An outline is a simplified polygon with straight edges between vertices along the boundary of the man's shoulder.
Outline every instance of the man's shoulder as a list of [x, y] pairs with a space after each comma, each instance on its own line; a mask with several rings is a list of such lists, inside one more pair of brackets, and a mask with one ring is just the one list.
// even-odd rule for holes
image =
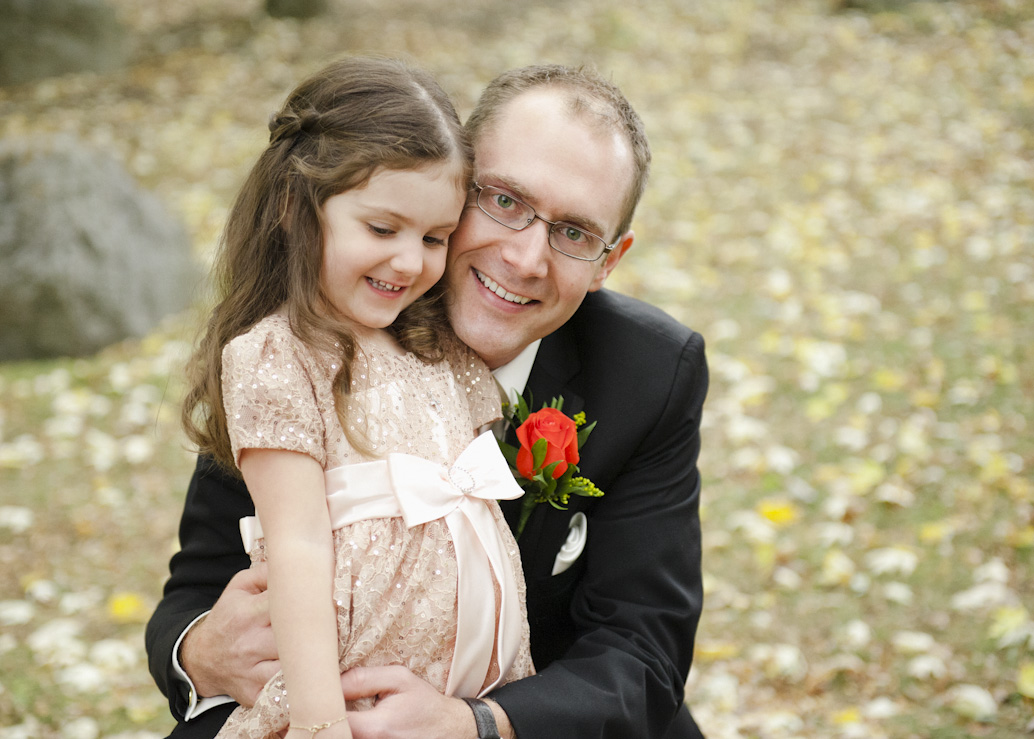
[[590, 292], [572, 317], [556, 331], [543, 339], [532, 373], [532, 379], [538, 382], [539, 394], [561, 392], [552, 388], [555, 383], [563, 384], [577, 375], [583, 383], [664, 385], [664, 378], [673, 378], [686, 367], [698, 367], [704, 363], [704, 340], [700, 335], [660, 309], [635, 298], [608, 290]]
[[639, 299], [613, 291], [605, 289], [589, 293], [569, 323], [581, 339], [597, 340], [609, 342], [624, 342], [675, 345], [680, 347], [700, 335], [658, 307]]

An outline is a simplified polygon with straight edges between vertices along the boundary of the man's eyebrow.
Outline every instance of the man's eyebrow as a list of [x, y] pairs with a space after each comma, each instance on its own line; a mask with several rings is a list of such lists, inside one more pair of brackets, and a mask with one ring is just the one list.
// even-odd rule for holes
[[[603, 225], [594, 219], [580, 214], [569, 213], [549, 218], [553, 221], [561, 221], [572, 224], [592, 233], [606, 240], [603, 235], [606, 230]], [[520, 199], [533, 207], [538, 213], [539, 207], [535, 198], [517, 182], [504, 176], [496, 175], [485, 175], [484, 179], [498, 183], [496, 186], [500, 186], [510, 191]], [[478, 183], [483, 186], [487, 183], [479, 178]]]

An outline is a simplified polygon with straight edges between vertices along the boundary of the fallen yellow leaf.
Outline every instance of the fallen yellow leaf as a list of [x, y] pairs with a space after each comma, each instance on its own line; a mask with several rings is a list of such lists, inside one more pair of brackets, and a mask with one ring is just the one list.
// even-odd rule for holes
[[711, 642], [713, 643], [698, 644], [695, 651], [697, 659], [710, 661], [734, 658], [739, 654], [739, 649], [737, 645], [725, 642]]
[[774, 525], [778, 527], [784, 526], [794, 522], [799, 518], [799, 510], [797, 506], [790, 501], [782, 499], [767, 499], [759, 502], [756, 507], [757, 513]]
[[833, 715], [833, 723], [839, 725], [858, 723], [861, 719], [861, 714], [858, 708], [850, 707], [839, 711]]
[[1020, 666], [1017, 684], [1017, 689], [1020, 694], [1030, 699], [1034, 699], [1034, 663], [1026, 663]]
[[120, 624], [139, 623], [144, 623], [148, 620], [150, 613], [142, 598], [134, 592], [121, 592], [112, 595], [107, 604], [108, 614], [112, 621]]

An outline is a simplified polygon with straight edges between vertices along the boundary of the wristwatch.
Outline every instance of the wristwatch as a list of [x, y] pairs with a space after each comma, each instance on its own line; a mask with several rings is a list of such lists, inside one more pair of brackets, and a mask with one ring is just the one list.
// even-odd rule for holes
[[482, 700], [474, 698], [463, 698], [473, 712], [477, 728], [479, 739], [501, 739], [491, 708]]

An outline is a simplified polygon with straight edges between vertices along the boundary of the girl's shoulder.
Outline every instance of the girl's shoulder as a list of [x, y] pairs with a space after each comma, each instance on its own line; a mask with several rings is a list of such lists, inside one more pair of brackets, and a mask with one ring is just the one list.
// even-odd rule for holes
[[481, 358], [469, 347], [458, 338], [451, 330], [441, 336], [440, 343], [443, 354], [442, 360], [457, 377], [480, 377], [486, 375], [490, 375], [490, 371]]
[[475, 428], [494, 421], [501, 417], [499, 391], [491, 371], [479, 355], [453, 335], [451, 340], [444, 343], [445, 357], [457, 385], [462, 391], [461, 395], [466, 396]]
[[262, 319], [249, 329], [230, 340], [224, 348], [224, 353], [232, 347], [237, 352], [252, 347], [268, 345], [294, 349], [305, 349], [306, 345], [298, 338], [292, 330], [290, 320], [285, 314], [275, 313]]
[[228, 345], [254, 344], [258, 340], [268, 338], [278, 341], [298, 341], [291, 330], [289, 318], [285, 315], [278, 313], [274, 313], [262, 319], [245, 332], [231, 339]]
[[278, 365], [299, 362], [303, 365], [308, 365], [316, 358], [312, 349], [293, 333], [288, 316], [280, 314], [273, 314], [264, 318], [246, 331], [227, 342], [223, 350], [223, 365], [231, 364], [243, 366], [274, 363]]

